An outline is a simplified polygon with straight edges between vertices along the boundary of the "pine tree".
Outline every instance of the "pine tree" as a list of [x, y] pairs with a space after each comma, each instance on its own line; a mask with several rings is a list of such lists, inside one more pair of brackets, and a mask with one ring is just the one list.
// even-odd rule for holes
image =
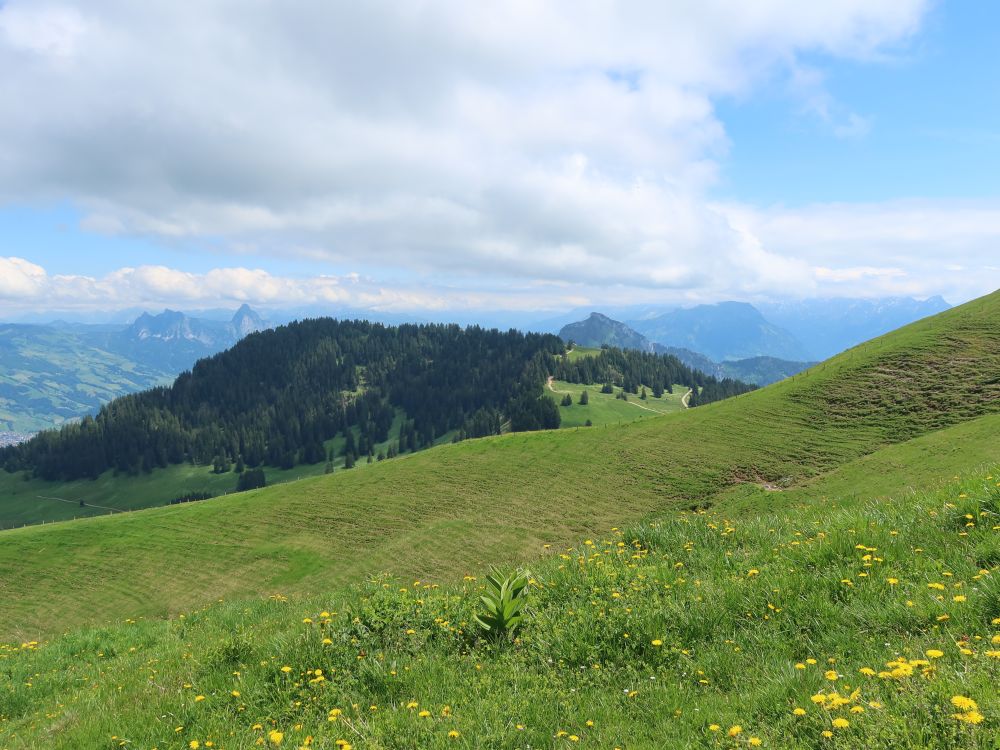
[[587, 390], [583, 390], [579, 398], [578, 404], [585, 405], [589, 404], [589, 394]]

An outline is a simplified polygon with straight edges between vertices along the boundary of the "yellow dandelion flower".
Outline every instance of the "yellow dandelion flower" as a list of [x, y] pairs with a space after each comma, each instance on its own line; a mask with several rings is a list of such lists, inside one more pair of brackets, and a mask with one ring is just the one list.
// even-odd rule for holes
[[850, 722], [848, 720], [840, 717], [834, 719], [831, 723], [833, 727], [840, 729], [846, 728], [850, 726]]
[[930, 658], [935, 659], [943, 657], [945, 655], [942, 651], [935, 649], [930, 649], [924, 652]]
[[977, 703], [973, 700], [965, 696], [959, 695], [954, 695], [950, 701], [953, 706], [961, 711], [969, 711], [978, 709]]
[[979, 724], [986, 718], [977, 710], [973, 709], [964, 713], [957, 714], [953, 714], [953, 718], [954, 718], [965, 723], [974, 724]]
[[742, 731], [742, 727], [739, 725], [734, 725], [730, 727], [727, 733], [729, 737], [735, 737], [739, 735]]
[[800, 716], [806, 715], [806, 710], [800, 707], [796, 707], [793, 711], [793, 715]]

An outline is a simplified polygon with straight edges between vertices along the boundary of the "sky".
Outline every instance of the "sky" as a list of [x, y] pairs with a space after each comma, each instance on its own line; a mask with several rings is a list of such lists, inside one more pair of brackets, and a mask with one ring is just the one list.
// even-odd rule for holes
[[541, 311], [629, 303], [667, 304], [822, 297], [932, 296], [960, 303], [1000, 287], [1000, 67], [994, 63], [1000, 4], [919, 0], [604, 1], [476, 3], [435, 1], [342, 3], [319, 0], [206, 0], [191, 4], [165, 0], [0, 0], [0, 317], [42, 311], [234, 307], [245, 301], [263, 307], [347, 307], [399, 312], [493, 310]]

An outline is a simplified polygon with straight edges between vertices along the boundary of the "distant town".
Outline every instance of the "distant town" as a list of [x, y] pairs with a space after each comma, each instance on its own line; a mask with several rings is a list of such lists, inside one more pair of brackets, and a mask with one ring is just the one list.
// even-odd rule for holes
[[0, 448], [18, 444], [24, 442], [34, 436], [32, 434], [24, 433], [19, 433], [7, 431], [0, 431]]

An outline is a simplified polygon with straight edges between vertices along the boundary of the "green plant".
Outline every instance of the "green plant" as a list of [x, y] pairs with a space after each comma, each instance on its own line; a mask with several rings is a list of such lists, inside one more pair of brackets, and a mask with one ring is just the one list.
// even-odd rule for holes
[[488, 637], [496, 641], [501, 641], [510, 637], [523, 623], [523, 609], [527, 600], [529, 576], [527, 571], [519, 570], [502, 579], [500, 573], [494, 569], [486, 578], [488, 592], [480, 597], [486, 612], [475, 614], [475, 620], [485, 632]]

